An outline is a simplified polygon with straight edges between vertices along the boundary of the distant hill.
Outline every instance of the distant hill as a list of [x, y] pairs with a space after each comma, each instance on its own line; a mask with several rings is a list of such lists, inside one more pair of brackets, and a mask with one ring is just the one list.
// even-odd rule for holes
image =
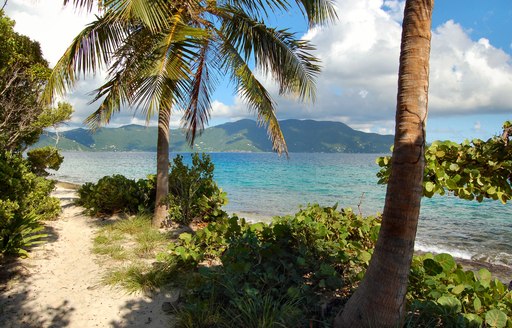
[[[303, 120], [285, 120], [280, 123], [290, 152], [360, 153], [387, 153], [393, 143], [393, 136], [362, 132], [354, 130], [345, 124], [338, 122]], [[134, 125], [129, 125], [117, 128], [100, 128], [93, 134], [88, 130], [82, 128], [61, 132], [59, 146], [62, 150], [85, 151], [156, 151], [157, 128]], [[246, 119], [207, 128], [195, 141], [194, 150], [201, 152], [269, 152], [273, 150], [265, 128], [259, 127], [255, 121]], [[171, 150], [177, 152], [186, 152], [192, 149], [188, 146], [183, 130], [171, 130]], [[49, 136], [42, 136], [40, 140], [34, 147], [52, 145], [56, 142]]]

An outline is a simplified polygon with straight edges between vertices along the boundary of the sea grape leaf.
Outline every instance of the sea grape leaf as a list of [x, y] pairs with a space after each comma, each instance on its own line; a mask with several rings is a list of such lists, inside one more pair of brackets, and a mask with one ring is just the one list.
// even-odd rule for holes
[[491, 278], [491, 274], [487, 269], [483, 268], [478, 271], [478, 274], [481, 285], [487, 288], [490, 286]]
[[491, 309], [493, 310], [488, 311], [485, 316], [485, 322], [488, 327], [492, 327], [501, 328], [506, 326], [507, 320], [507, 315], [503, 312], [501, 310], [495, 309]]
[[444, 307], [448, 308], [454, 312], [460, 312], [462, 307], [462, 305], [460, 301], [456, 298], [452, 296], [441, 296], [437, 301], [438, 304]]
[[460, 284], [458, 285], [451, 290], [452, 293], [456, 295], [457, 295], [464, 291], [465, 287], [463, 284]]
[[481, 300], [477, 297], [476, 297], [473, 302], [473, 304], [475, 312], [479, 312], [480, 308], [481, 310], [482, 305]]
[[469, 324], [468, 327], [482, 327], [483, 323], [483, 321], [481, 317], [479, 315], [471, 313], [464, 313], [462, 314]]
[[454, 269], [456, 268], [456, 263], [453, 258], [450, 254], [442, 253], [441, 254], [435, 255], [434, 258], [442, 267], [444, 272], [450, 272]]
[[438, 262], [433, 259], [428, 258], [423, 261], [423, 265], [426, 273], [431, 276], [434, 276], [439, 274], [443, 272], [443, 268]]

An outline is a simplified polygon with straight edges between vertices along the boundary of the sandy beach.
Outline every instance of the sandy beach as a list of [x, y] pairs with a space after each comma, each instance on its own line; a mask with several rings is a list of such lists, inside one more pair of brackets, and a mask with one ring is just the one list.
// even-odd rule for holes
[[[47, 242], [33, 249], [29, 258], [21, 259], [1, 264], [0, 277], [0, 327], [75, 327], [79, 328], [98, 327], [172, 327], [172, 318], [162, 311], [162, 303], [174, 300], [172, 292], [161, 292], [150, 295], [129, 295], [124, 290], [108, 287], [101, 283], [101, 278], [108, 268], [100, 266], [99, 261], [91, 251], [94, 235], [99, 226], [95, 219], [82, 214], [83, 209], [72, 204], [77, 195], [73, 184], [59, 183], [54, 193], [61, 201], [63, 211], [58, 220], [46, 222]], [[459, 259], [458, 262], [468, 269], [477, 270], [484, 267], [490, 270], [495, 276], [507, 284], [512, 278], [512, 268]]]
[[162, 304], [174, 297], [169, 293], [156, 293], [152, 295], [129, 295], [123, 290], [109, 287], [101, 283], [102, 276], [108, 268], [100, 266], [95, 255], [91, 253], [93, 236], [98, 227], [92, 218], [82, 215], [82, 209], [73, 205], [72, 202], [77, 193], [64, 184], [59, 184], [53, 195], [61, 200], [63, 211], [59, 219], [47, 222], [46, 232], [48, 236], [48, 241], [32, 250], [30, 257], [2, 264], [0, 279], [0, 327], [75, 327], [79, 328], [98, 327], [171, 327], [170, 317], [162, 311]]

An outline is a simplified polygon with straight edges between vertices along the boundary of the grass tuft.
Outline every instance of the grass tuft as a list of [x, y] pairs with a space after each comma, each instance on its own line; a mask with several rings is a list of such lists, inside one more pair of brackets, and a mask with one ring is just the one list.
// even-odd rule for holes
[[140, 292], [147, 292], [154, 290], [163, 285], [169, 280], [164, 270], [160, 270], [157, 266], [151, 263], [149, 259], [154, 259], [156, 254], [163, 249], [168, 242], [166, 235], [151, 227], [151, 219], [149, 216], [142, 215], [120, 220], [104, 226], [98, 231], [94, 240], [93, 253], [100, 255], [100, 260], [105, 261], [115, 261], [116, 263], [108, 273], [104, 277], [103, 282], [109, 285], [117, 285], [122, 287], [131, 293]]

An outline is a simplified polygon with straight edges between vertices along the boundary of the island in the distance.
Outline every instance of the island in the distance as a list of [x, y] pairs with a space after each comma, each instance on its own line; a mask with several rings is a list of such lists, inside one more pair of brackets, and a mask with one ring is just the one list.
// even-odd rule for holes
[[[291, 119], [280, 121], [281, 128], [288, 146], [289, 152], [316, 153], [388, 153], [393, 142], [393, 136], [362, 132], [353, 129], [343, 123], [338, 122]], [[116, 128], [100, 128], [94, 133], [82, 128], [60, 132], [58, 147], [66, 151], [156, 151], [157, 128], [138, 125], [128, 125]], [[272, 146], [265, 128], [259, 126], [255, 120], [244, 119], [207, 128], [194, 142], [194, 151], [203, 152], [272, 152]], [[170, 149], [174, 152], [188, 152], [192, 150], [187, 143], [183, 129], [171, 130], [171, 142]], [[55, 144], [54, 135], [50, 134], [42, 136], [38, 143], [32, 147], [38, 147]]]

